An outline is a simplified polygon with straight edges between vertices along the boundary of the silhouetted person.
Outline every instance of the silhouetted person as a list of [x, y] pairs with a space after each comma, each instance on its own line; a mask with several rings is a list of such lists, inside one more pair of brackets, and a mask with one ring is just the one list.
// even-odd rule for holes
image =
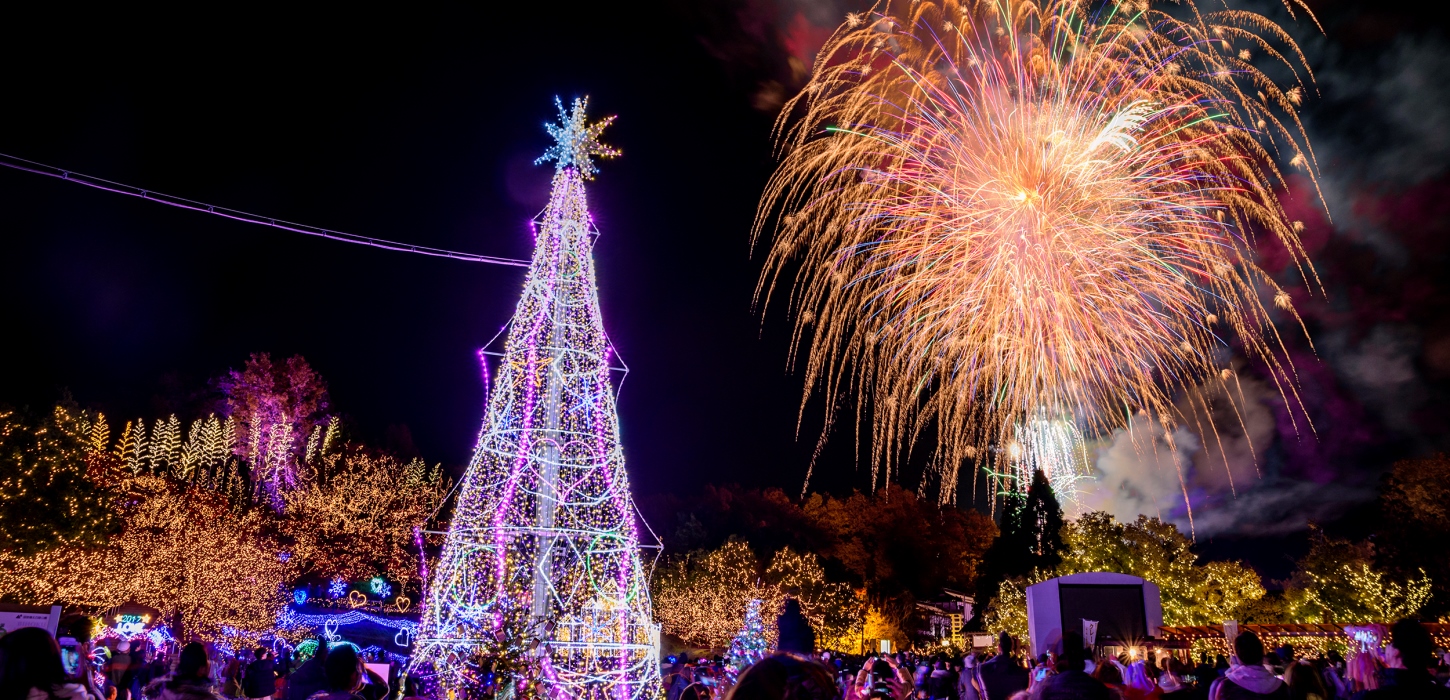
[[25, 627], [0, 637], [0, 700], [97, 700], [82, 683], [68, 682], [58, 642], [44, 628]]
[[217, 695], [211, 691], [210, 664], [204, 647], [201, 643], [193, 642], [184, 646], [178, 658], [176, 671], [170, 676], [154, 681], [145, 688], [144, 695], [158, 700], [218, 700]]
[[255, 652], [256, 660], [247, 665], [244, 673], [243, 688], [246, 697], [255, 700], [273, 695], [276, 691], [276, 675], [273, 663], [268, 657], [266, 649], [258, 647]]
[[815, 652], [815, 634], [808, 619], [802, 613], [799, 602], [793, 598], [787, 598], [783, 610], [776, 620], [778, 632], [778, 650], [809, 655]]
[[1014, 693], [1027, 690], [1029, 683], [1029, 675], [1027, 669], [1022, 666], [1012, 654], [1015, 648], [1014, 641], [1008, 633], [1002, 632], [999, 636], [999, 654], [979, 666], [979, 674], [987, 696], [985, 700], [1008, 700]]
[[1047, 678], [1036, 691], [1036, 700], [1110, 700], [1111, 694], [1105, 685], [1085, 672], [1087, 654], [1081, 633], [1069, 629], [1063, 635], [1063, 650], [1058, 659], [1057, 673]]
[[775, 654], [747, 667], [741, 674], [735, 686], [729, 692], [725, 700], [836, 700], [837, 692], [834, 675], [830, 668], [815, 660], [797, 657], [790, 654]]
[[1385, 668], [1381, 671], [1379, 688], [1361, 693], [1356, 700], [1450, 700], [1450, 689], [1436, 684], [1434, 675], [1429, 670], [1435, 663], [1433, 656], [1434, 645], [1431, 636], [1424, 626], [1413, 620], [1403, 619], [1393, 625], [1391, 629], [1392, 640], [1384, 653]]
[[325, 668], [329, 652], [328, 643], [325, 639], [318, 639], [318, 646], [312, 657], [301, 665], [298, 669], [289, 676], [285, 694], [285, 700], [306, 700], [315, 693], [327, 690], [328, 682]]

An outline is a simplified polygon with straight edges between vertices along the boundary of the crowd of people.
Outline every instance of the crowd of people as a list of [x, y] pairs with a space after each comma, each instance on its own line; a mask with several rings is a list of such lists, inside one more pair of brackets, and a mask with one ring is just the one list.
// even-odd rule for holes
[[719, 660], [676, 659], [666, 668], [666, 700], [999, 700], [1450, 700], [1450, 655], [1436, 648], [1425, 626], [1406, 619], [1391, 628], [1392, 640], [1379, 658], [1363, 655], [1350, 664], [1337, 652], [1311, 657], [1297, 654], [1289, 645], [1270, 651], [1251, 630], [1234, 638], [1232, 656], [1201, 655], [1194, 663], [1172, 656], [1153, 659], [1099, 657], [1072, 631], [1064, 635], [1061, 654], [1044, 654], [1034, 659], [1018, 656], [1013, 639], [1004, 633], [999, 638], [997, 653], [989, 656], [921, 656], [909, 653], [885, 654], [857, 660], [825, 654], [777, 653], [745, 669], [732, 687], [723, 687]]
[[45, 629], [27, 626], [0, 637], [0, 700], [383, 700], [390, 697], [389, 681], [365, 666], [365, 658], [353, 645], [319, 643], [311, 657], [299, 660], [290, 653], [280, 659], [264, 647], [232, 655], [223, 654], [197, 641], [179, 646], [171, 654], [138, 641], [123, 640], [99, 653], [87, 642], [63, 649], [59, 640]]
[[[1334, 653], [1312, 658], [1297, 656], [1291, 646], [1269, 651], [1252, 631], [1238, 634], [1230, 657], [1201, 655], [1194, 665], [1175, 657], [1147, 659], [1097, 657], [1076, 632], [1065, 633], [1060, 654], [1044, 654], [1026, 664], [1009, 635], [1001, 634], [995, 655], [953, 657], [896, 653], [858, 659], [813, 652], [814, 636], [783, 626], [779, 650], [736, 673], [719, 659], [670, 658], [664, 670], [664, 700], [1450, 700], [1450, 656], [1436, 649], [1426, 628], [1407, 619], [1392, 626], [1390, 643], [1370, 668], [1358, 668]], [[0, 637], [0, 700], [384, 700], [390, 697], [389, 680], [370, 670], [354, 645], [318, 643], [314, 654], [293, 669], [293, 655], [278, 659], [265, 647], [229, 657], [225, 663], [213, 664], [221, 656], [196, 641], [167, 652], [124, 640], [99, 656], [84, 647], [63, 649], [58, 639], [42, 628], [22, 628]]]

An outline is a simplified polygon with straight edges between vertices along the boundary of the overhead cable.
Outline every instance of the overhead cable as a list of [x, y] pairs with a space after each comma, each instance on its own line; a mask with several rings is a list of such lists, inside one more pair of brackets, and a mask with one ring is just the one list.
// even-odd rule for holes
[[0, 166], [55, 178], [101, 190], [135, 197], [171, 206], [214, 215], [247, 223], [257, 224], [297, 233], [393, 251], [406, 252], [471, 262], [520, 267], [528, 267], [529, 261], [461, 252], [397, 242], [300, 224], [204, 203], [87, 175], [0, 153]]

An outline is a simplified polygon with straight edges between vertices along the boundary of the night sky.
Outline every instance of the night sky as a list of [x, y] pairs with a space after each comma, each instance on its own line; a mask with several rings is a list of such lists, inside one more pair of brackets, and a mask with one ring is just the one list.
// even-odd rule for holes
[[[591, 96], [591, 113], [620, 115], [604, 140], [624, 150], [590, 186], [591, 208], [601, 233], [595, 251], [606, 327], [630, 370], [619, 401], [625, 450], [636, 494], [689, 493], [709, 482], [800, 489], [821, 422], [815, 405], [796, 439], [801, 379], [786, 372], [786, 317], [751, 308], [760, 255], [752, 260], [749, 237], [756, 200], [772, 167], [770, 127], [781, 98], [798, 88], [815, 50], [855, 2], [747, 0], [738, 2], [523, 4], [498, 13], [456, 6], [419, 13], [354, 6], [335, 12], [198, 9], [175, 13], [129, 7], [82, 15], [67, 6], [48, 16], [9, 16], [1, 54], [0, 152], [205, 202], [350, 233], [506, 257], [529, 256], [528, 222], [546, 203], [551, 166], [531, 163], [550, 144], [541, 124], [553, 116], [552, 97]], [[373, 443], [406, 426], [423, 457], [457, 467], [466, 462], [481, 421], [483, 391], [476, 351], [508, 321], [523, 270], [372, 250], [197, 214], [10, 170], [0, 170], [0, 403], [44, 408], [68, 390], [81, 405], [104, 410], [115, 421], [195, 410], [207, 380], [259, 352], [304, 356], [328, 381], [335, 406]], [[1262, 396], [1251, 470], [1263, 472], [1234, 496], [1213, 478], [1194, 476], [1201, 538], [1212, 556], [1250, 556], [1274, 573], [1310, 519], [1357, 528], [1380, 472], [1396, 459], [1444, 450], [1450, 445], [1450, 177], [1450, 56], [1445, 9], [1427, 17], [1389, 2], [1313, 2], [1327, 33], [1302, 22], [1292, 27], [1319, 79], [1306, 116], [1332, 223], [1303, 181], [1289, 186], [1290, 207], [1309, 225], [1304, 237], [1329, 296], [1293, 290], [1318, 354], [1296, 339], [1295, 360], [1318, 437], [1294, 438], [1282, 399]], [[811, 486], [840, 492], [868, 485], [868, 467], [855, 467], [851, 431], [835, 432]], [[1105, 497], [1123, 516], [1157, 487], [1141, 465], [1101, 462], [1119, 489]], [[1273, 273], [1282, 254], [1265, 246], [1260, 260]]]

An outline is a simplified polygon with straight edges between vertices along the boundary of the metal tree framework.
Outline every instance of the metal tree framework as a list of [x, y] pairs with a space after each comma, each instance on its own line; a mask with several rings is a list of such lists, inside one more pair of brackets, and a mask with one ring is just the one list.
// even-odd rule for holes
[[493, 385], [477, 450], [462, 481], [455, 514], [427, 595], [414, 661], [421, 676], [430, 672], [440, 689], [450, 695], [473, 696], [482, 690], [485, 671], [499, 672], [501, 691], [561, 698], [624, 700], [654, 696], [659, 685], [658, 641], [619, 438], [615, 396], [609, 377], [611, 348], [602, 324], [591, 249], [595, 231], [587, 208], [584, 185], [597, 171], [590, 158], [619, 155], [597, 139], [613, 117], [588, 125], [583, 118], [588, 101], [576, 99], [568, 113], [556, 99], [561, 121], [545, 126], [556, 142], [538, 162], [556, 161], [550, 201], [535, 229], [536, 247]]

